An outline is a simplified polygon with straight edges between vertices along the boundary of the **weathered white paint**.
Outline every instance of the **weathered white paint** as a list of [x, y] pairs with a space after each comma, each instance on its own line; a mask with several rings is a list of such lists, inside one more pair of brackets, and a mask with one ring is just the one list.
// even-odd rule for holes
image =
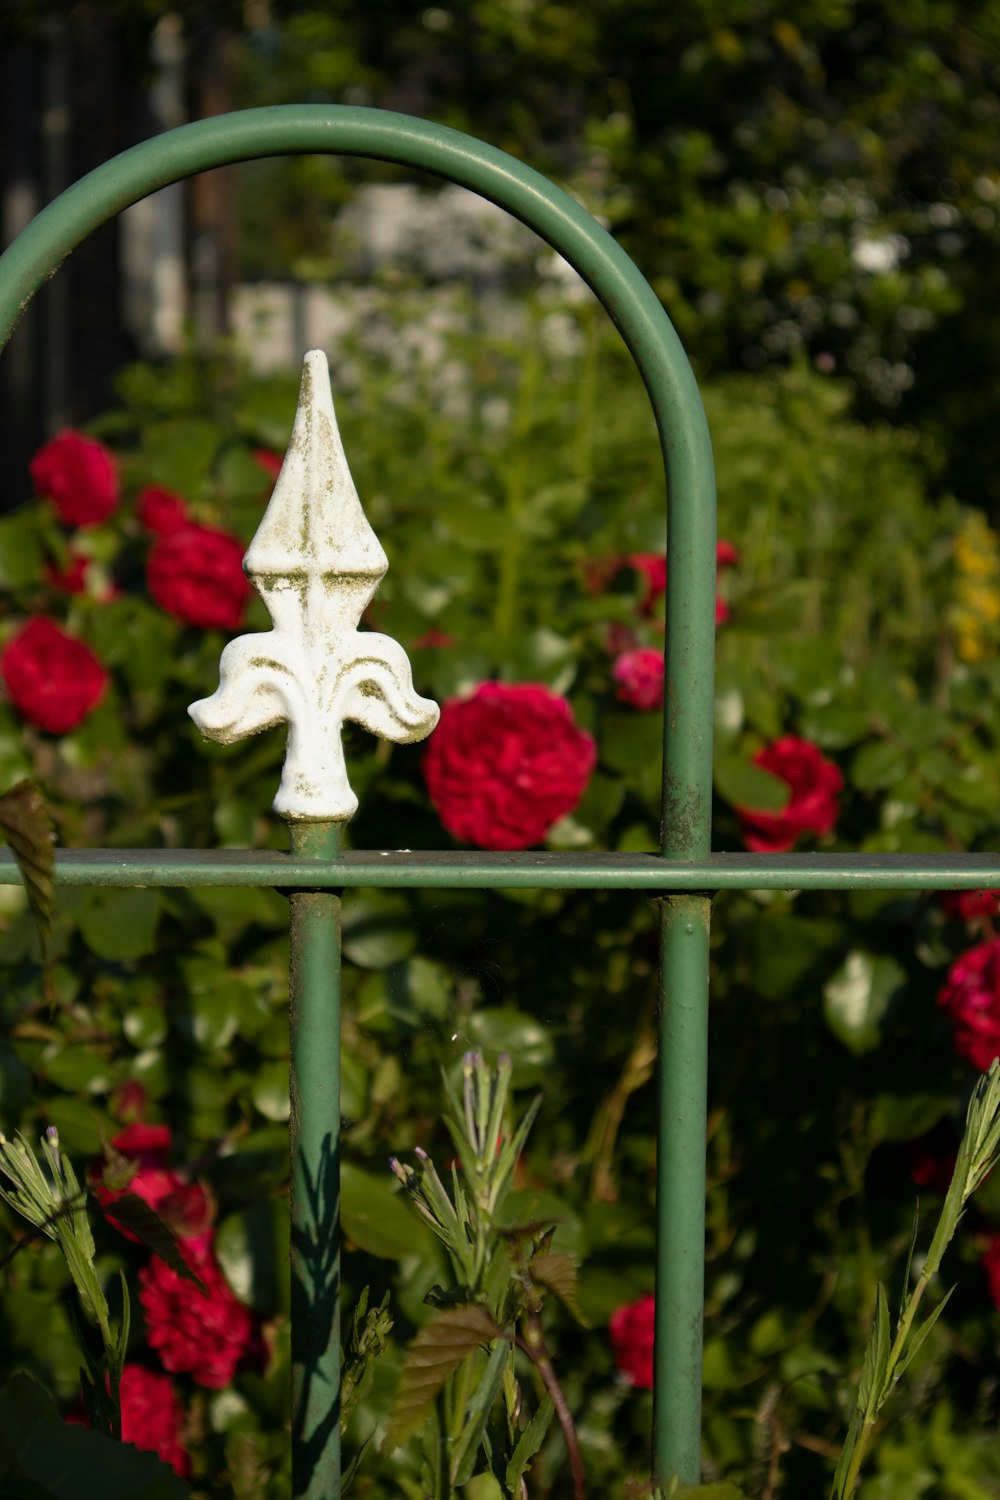
[[220, 686], [212, 696], [190, 705], [189, 712], [204, 736], [226, 745], [286, 720], [288, 727], [286, 757], [274, 809], [288, 820], [349, 820], [358, 805], [348, 782], [341, 740], [343, 721], [351, 720], [383, 738], [406, 743], [426, 738], [439, 720], [438, 706], [415, 693], [408, 657], [397, 642], [382, 634], [355, 629], [389, 563], [365, 516], [347, 464], [335, 416], [325, 355], [316, 349], [305, 356], [299, 402], [290, 443], [267, 510], [244, 558], [245, 571], [270, 612], [274, 627], [270, 633], [237, 637], [224, 648], [220, 663]]

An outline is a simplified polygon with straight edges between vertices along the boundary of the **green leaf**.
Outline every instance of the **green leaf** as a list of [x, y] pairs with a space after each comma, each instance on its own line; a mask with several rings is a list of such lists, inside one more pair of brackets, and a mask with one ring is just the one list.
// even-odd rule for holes
[[906, 747], [894, 741], [881, 740], [863, 746], [857, 751], [851, 763], [850, 781], [859, 790], [877, 790], [891, 787], [901, 781], [908, 771], [910, 758]]
[[553, 1292], [583, 1327], [588, 1326], [580, 1305], [578, 1289], [578, 1265], [574, 1256], [564, 1252], [533, 1256], [528, 1267], [530, 1275], [535, 1282]]
[[126, 1192], [111, 1204], [105, 1205], [98, 1202], [98, 1206], [108, 1220], [126, 1229], [163, 1260], [174, 1271], [184, 1279], [192, 1282], [204, 1293], [205, 1285], [183, 1258], [179, 1248], [177, 1237], [168, 1224], [137, 1194]]
[[418, 1426], [447, 1379], [470, 1353], [500, 1335], [502, 1331], [485, 1309], [477, 1305], [445, 1309], [436, 1313], [418, 1333], [407, 1350], [385, 1441], [386, 1448], [398, 1447]]
[[288, 1311], [289, 1295], [288, 1265], [290, 1237], [290, 1223], [287, 1202], [271, 1197], [257, 1201], [241, 1211], [229, 1215], [220, 1222], [215, 1235], [214, 1248], [227, 1280], [237, 1297], [258, 1311], [269, 1316]]
[[0, 831], [13, 852], [20, 871], [39, 936], [44, 962], [50, 940], [53, 908], [55, 834], [47, 806], [38, 787], [28, 779], [18, 783], [0, 797]]
[[262, 1065], [256, 1070], [250, 1096], [255, 1107], [266, 1119], [276, 1122], [287, 1120], [290, 1114], [289, 1073], [289, 1061], [279, 1059]]
[[344, 900], [342, 948], [345, 956], [359, 967], [369, 969], [383, 969], [412, 955], [417, 942], [411, 904], [401, 895], [389, 892], [380, 892], [372, 895], [349, 896]]
[[721, 756], [713, 767], [715, 784], [721, 796], [735, 807], [770, 813], [779, 813], [788, 806], [791, 790], [788, 783], [759, 766], [735, 756]]
[[78, 917], [80, 931], [89, 948], [99, 957], [111, 961], [129, 961], [155, 952], [155, 933], [162, 900], [158, 891], [145, 889], [101, 890], [91, 892]]
[[452, 1454], [451, 1469], [454, 1484], [459, 1488], [471, 1478], [476, 1463], [478, 1450], [495, 1403], [500, 1394], [506, 1366], [512, 1351], [508, 1341], [498, 1340], [491, 1351], [484, 1370], [477, 1381], [474, 1393], [466, 1409], [463, 1430]]
[[78, 1426], [67, 1425], [44, 1390], [26, 1374], [15, 1375], [0, 1391], [0, 1492], [6, 1500], [190, 1500], [191, 1491], [174, 1470], [151, 1453]]
[[554, 1413], [552, 1399], [546, 1394], [531, 1420], [521, 1434], [505, 1471], [505, 1486], [511, 1494], [518, 1494], [518, 1485], [526, 1470], [530, 1461], [542, 1446]]
[[341, 1221], [345, 1238], [369, 1254], [385, 1259], [402, 1260], [417, 1256], [427, 1260], [435, 1254], [431, 1233], [418, 1218], [405, 1197], [396, 1190], [395, 1180], [387, 1169], [383, 1175], [370, 1173], [350, 1162], [343, 1162], [341, 1169]]
[[872, 1329], [863, 1362], [857, 1397], [857, 1406], [869, 1422], [873, 1420], [889, 1392], [886, 1379], [890, 1344], [890, 1319], [885, 1284], [878, 1282], [877, 1299]]
[[674, 1490], [670, 1500], [707, 1500], [747, 1500], [746, 1493], [730, 1481], [691, 1486], [681, 1486]]
[[894, 958], [853, 950], [824, 989], [824, 1016], [831, 1031], [857, 1057], [876, 1049], [881, 1039], [880, 1026], [891, 1001], [905, 983], [905, 972]]
[[898, 1362], [894, 1372], [892, 1384], [896, 1384], [917, 1354], [943, 1312], [955, 1289], [954, 1285], [948, 1291], [938, 1305], [919, 1328], [911, 1335], [906, 1351]]

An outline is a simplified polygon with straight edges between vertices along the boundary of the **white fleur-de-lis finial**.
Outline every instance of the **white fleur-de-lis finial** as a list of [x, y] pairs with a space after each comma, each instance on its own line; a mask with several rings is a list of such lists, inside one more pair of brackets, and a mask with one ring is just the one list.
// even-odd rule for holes
[[271, 632], [234, 638], [221, 653], [219, 690], [188, 708], [203, 735], [226, 745], [285, 720], [289, 724], [286, 755], [274, 809], [289, 820], [347, 820], [356, 811], [357, 800], [348, 783], [341, 739], [343, 721], [351, 720], [384, 738], [407, 743], [427, 737], [439, 719], [438, 706], [415, 693], [409, 661], [399, 643], [380, 633], [355, 629], [389, 563], [363, 512], [343, 450], [333, 406], [325, 354], [314, 350], [305, 356], [299, 401], [290, 443], [268, 507], [244, 558], [245, 571], [269, 610], [274, 627]]

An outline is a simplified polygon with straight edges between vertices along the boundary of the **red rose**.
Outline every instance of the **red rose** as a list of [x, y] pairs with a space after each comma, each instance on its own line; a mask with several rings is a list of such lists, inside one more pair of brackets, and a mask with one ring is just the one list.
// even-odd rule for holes
[[575, 725], [568, 702], [541, 684], [512, 685], [492, 682], [480, 685], [470, 697], [446, 701], [424, 760], [424, 772], [431, 800], [445, 826], [454, 836], [487, 849], [510, 850], [526, 848], [541, 841], [553, 823], [578, 804], [597, 759], [592, 739]]
[[148, 561], [147, 580], [150, 595], [164, 610], [185, 622], [204, 628], [238, 629], [251, 588], [242, 570], [243, 546], [238, 539], [222, 531], [191, 524], [160, 536], [153, 548]]
[[[112, 1140], [112, 1148], [122, 1156], [138, 1159], [139, 1169], [127, 1184], [121, 1188], [111, 1187], [98, 1180], [94, 1187], [95, 1196], [105, 1210], [123, 1197], [130, 1194], [140, 1198], [166, 1222], [180, 1238], [192, 1238], [205, 1232], [213, 1218], [213, 1208], [206, 1192], [198, 1182], [188, 1180], [166, 1166], [172, 1135], [168, 1126], [148, 1126], [136, 1123], [118, 1133]], [[108, 1222], [134, 1244], [140, 1242], [138, 1237], [110, 1213], [105, 1213]]]
[[790, 789], [789, 802], [782, 812], [771, 813], [740, 807], [736, 809], [743, 823], [743, 836], [748, 849], [760, 852], [781, 852], [791, 849], [799, 836], [806, 833], [826, 834], [834, 828], [838, 814], [837, 796], [843, 786], [843, 777], [838, 767], [824, 757], [814, 744], [793, 736], [785, 736], [754, 756], [754, 763], [786, 782]]
[[[97, 1200], [106, 1209], [124, 1196], [134, 1195], [142, 1200], [164, 1220], [179, 1238], [188, 1239], [204, 1233], [211, 1223], [212, 1209], [204, 1189], [196, 1182], [187, 1182], [172, 1170], [140, 1169], [124, 1189], [112, 1189], [98, 1183], [94, 1190]], [[133, 1233], [111, 1213], [106, 1213], [107, 1221], [129, 1240], [139, 1244], [139, 1237]]]
[[170, 1126], [165, 1124], [148, 1124], [137, 1121], [127, 1126], [113, 1137], [111, 1144], [122, 1155], [138, 1159], [143, 1168], [161, 1168], [166, 1166], [171, 1147], [172, 1135]]
[[63, 734], [77, 726], [99, 702], [107, 686], [108, 674], [96, 657], [84, 643], [70, 636], [47, 617], [36, 617], [11, 639], [0, 654], [0, 669], [10, 700], [25, 719], [52, 734]]
[[136, 514], [141, 523], [149, 530], [159, 535], [167, 535], [191, 524], [185, 500], [175, 493], [159, 486], [147, 486], [140, 491], [136, 498]]
[[650, 647], [639, 647], [625, 652], [616, 659], [611, 675], [616, 685], [616, 696], [622, 701], [640, 710], [651, 710], [662, 706], [664, 699], [664, 660], [662, 652]]
[[[114, 1088], [109, 1102], [111, 1113], [119, 1119], [132, 1122], [140, 1129], [145, 1128], [139, 1124], [148, 1104], [148, 1096], [145, 1088], [138, 1080], [128, 1079]], [[115, 1145], [126, 1132], [122, 1131], [115, 1139]]]
[[652, 1390], [655, 1323], [655, 1298], [647, 1294], [636, 1301], [616, 1310], [609, 1321], [609, 1334], [618, 1369], [636, 1388]]
[[243, 1357], [257, 1347], [252, 1313], [236, 1298], [224, 1276], [213, 1251], [211, 1231], [197, 1238], [178, 1241], [180, 1253], [205, 1286], [204, 1293], [193, 1283], [181, 1277], [156, 1255], [139, 1273], [140, 1299], [144, 1312], [148, 1341], [158, 1352], [166, 1369], [173, 1373], [189, 1373], [197, 1383], [212, 1389], [227, 1387]]
[[119, 481], [116, 462], [110, 451], [97, 441], [75, 431], [66, 430], [40, 448], [30, 462], [29, 469], [37, 494], [50, 498], [59, 517], [72, 527], [90, 525], [105, 520], [115, 509], [119, 498]]
[[1000, 1056], [1000, 938], [994, 938], [963, 953], [951, 965], [944, 985], [938, 995], [938, 1003], [947, 1013], [953, 1028], [954, 1047], [958, 1055], [982, 1071], [986, 1071], [995, 1057]]
[[642, 612], [647, 615], [651, 614], [659, 598], [665, 593], [667, 578], [667, 558], [658, 554], [632, 554], [627, 559], [630, 566], [642, 576], [644, 588], [641, 604]]
[[[190, 1457], [181, 1445], [180, 1436], [184, 1421], [184, 1410], [173, 1383], [167, 1375], [136, 1365], [126, 1365], [122, 1373], [120, 1392], [122, 1427], [122, 1440], [142, 1450], [154, 1452], [183, 1478], [190, 1477]], [[91, 1426], [85, 1414], [80, 1410], [65, 1419], [72, 1425]]]
[[941, 1121], [929, 1131], [907, 1143], [906, 1152], [910, 1178], [916, 1185], [944, 1195], [947, 1191], [954, 1173], [957, 1157], [957, 1152], [951, 1127], [947, 1121]]
[[965, 890], [961, 891], [941, 893], [939, 900], [941, 907], [947, 915], [965, 921], [971, 921], [979, 917], [994, 917], [1000, 910], [1000, 892], [993, 890]]

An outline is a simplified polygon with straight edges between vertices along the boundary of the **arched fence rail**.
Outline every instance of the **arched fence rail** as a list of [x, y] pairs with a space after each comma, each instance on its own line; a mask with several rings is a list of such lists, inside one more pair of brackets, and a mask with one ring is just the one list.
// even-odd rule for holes
[[[1000, 886], [1000, 856], [710, 854], [715, 571], [715, 494], [711, 446], [698, 389], [676, 333], [648, 284], [608, 233], [566, 194], [524, 164], [461, 133], [410, 117], [371, 109], [300, 105], [251, 110], [194, 123], [155, 137], [111, 160], [74, 185], [38, 215], [0, 259], [0, 338], [5, 342], [31, 297], [79, 242], [104, 221], [158, 189], [210, 168], [262, 157], [330, 153], [387, 161], [432, 173], [481, 194], [522, 220], [570, 262], [593, 290], [621, 333], [648, 390], [660, 437], [667, 483], [668, 569], [661, 851], [658, 855], [446, 852], [342, 851], [339, 822], [290, 821], [291, 851], [65, 850], [56, 855], [57, 883], [88, 886], [259, 886], [282, 889], [291, 896], [292, 1428], [294, 1500], [338, 1500], [341, 1486], [337, 1409], [340, 1351], [339, 1220], [339, 894], [345, 887], [618, 888], [658, 895], [662, 911], [658, 1089], [656, 1307], [653, 1470], [660, 1479], [698, 1482], [700, 1448], [710, 895], [719, 889], [952, 889]], [[0, 850], [0, 884], [21, 881], [13, 855]]]

